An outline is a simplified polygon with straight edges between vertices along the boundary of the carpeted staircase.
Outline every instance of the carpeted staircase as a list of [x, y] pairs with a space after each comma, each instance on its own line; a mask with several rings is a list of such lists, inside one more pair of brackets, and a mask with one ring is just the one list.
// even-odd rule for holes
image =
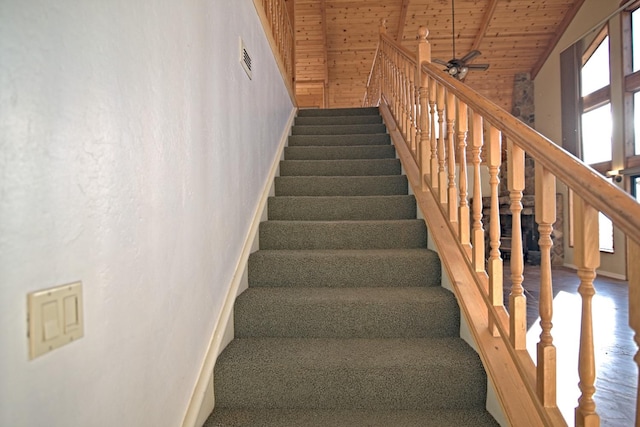
[[416, 219], [416, 206], [377, 109], [300, 110], [275, 183], [275, 196], [268, 200], [268, 220], [259, 227], [259, 250], [249, 258], [249, 288], [238, 297], [234, 308], [235, 338], [219, 357], [214, 372], [215, 410], [204, 426], [495, 426], [493, 418], [485, 411], [486, 376], [477, 354], [459, 337], [459, 310], [453, 294], [441, 287], [439, 256], [426, 248], [427, 231], [423, 220]]

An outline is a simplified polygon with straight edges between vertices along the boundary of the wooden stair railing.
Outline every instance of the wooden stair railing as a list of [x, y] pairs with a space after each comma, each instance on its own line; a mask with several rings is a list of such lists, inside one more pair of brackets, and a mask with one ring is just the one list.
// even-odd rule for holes
[[[640, 342], [640, 204], [585, 164], [496, 105], [432, 64], [426, 27], [419, 28], [417, 53], [411, 52], [387, 36], [383, 23], [380, 30], [380, 38], [363, 101], [364, 106], [379, 106], [429, 227], [475, 341], [508, 422], [512, 425], [567, 425], [556, 404], [556, 349], [553, 342], [553, 286], [551, 266], [552, 231], [556, 218], [556, 180], [560, 180], [575, 194], [573, 211], [575, 260], [582, 304], [579, 357], [576, 363], [581, 394], [575, 412], [575, 425], [580, 426], [599, 426], [600, 420], [593, 397], [595, 377], [592, 301], [596, 269], [599, 265], [598, 212], [603, 213], [627, 236], [630, 326], [634, 329], [636, 345]], [[523, 248], [521, 224], [525, 153], [535, 160], [535, 220], [538, 225], [541, 266], [539, 313], [541, 331], [535, 362], [526, 351], [526, 298], [523, 291]], [[500, 250], [500, 226], [498, 191], [502, 158], [502, 145], [505, 140], [512, 227], [510, 249], [511, 288], [508, 314], [503, 303], [503, 261]], [[481, 164], [487, 165], [491, 192], [488, 257], [485, 262], [485, 234], [482, 221]], [[472, 188], [468, 188], [467, 152], [470, 156]], [[640, 352], [634, 357], [640, 365]], [[640, 425], [637, 411], [636, 426]]]
[[277, 63], [292, 101], [295, 105], [295, 90], [294, 86], [295, 76], [295, 46], [294, 31], [292, 23], [285, 0], [254, 0], [254, 5], [257, 11], [270, 44]]

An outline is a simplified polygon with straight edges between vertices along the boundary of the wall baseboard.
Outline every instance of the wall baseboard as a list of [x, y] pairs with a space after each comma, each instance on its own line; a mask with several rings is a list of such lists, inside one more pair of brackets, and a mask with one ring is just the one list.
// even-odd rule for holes
[[232, 319], [234, 303], [239, 291], [242, 290], [241, 283], [246, 280], [247, 265], [249, 256], [256, 248], [255, 243], [257, 239], [259, 226], [267, 207], [267, 200], [272, 190], [274, 179], [279, 171], [279, 163], [284, 151], [297, 111], [294, 107], [282, 133], [278, 148], [274, 157], [270, 171], [267, 177], [255, 212], [249, 229], [231, 282], [228, 289], [220, 314], [212, 332], [207, 351], [182, 423], [182, 427], [201, 427], [213, 410], [214, 406], [213, 383], [213, 369], [218, 356], [232, 338]]
[[[623, 281], [626, 281], [627, 279], [626, 275], [621, 274], [612, 272], [604, 271], [605, 270], [596, 269], [596, 273], [597, 275]], [[563, 267], [577, 271], [579, 269], [576, 265], [565, 263]]]

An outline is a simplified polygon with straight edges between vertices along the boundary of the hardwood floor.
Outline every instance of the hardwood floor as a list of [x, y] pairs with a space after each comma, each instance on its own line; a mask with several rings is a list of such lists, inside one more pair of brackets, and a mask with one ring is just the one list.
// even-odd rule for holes
[[[628, 323], [628, 282], [598, 276], [595, 281], [596, 294], [593, 299], [594, 339], [597, 378], [595, 399], [602, 426], [611, 427], [632, 426], [635, 422], [635, 413], [638, 378], [638, 371], [633, 358], [637, 350], [633, 337], [633, 333]], [[571, 426], [579, 395], [577, 366], [581, 312], [581, 298], [577, 291], [579, 280], [575, 271], [565, 268], [554, 268], [552, 274], [553, 278], [554, 310], [552, 333], [557, 350], [558, 406]], [[535, 362], [536, 356], [535, 350], [540, 334], [538, 310], [540, 272], [538, 266], [525, 265], [523, 288], [527, 297], [528, 349]], [[505, 304], [507, 304], [511, 284], [507, 261], [505, 261]]]

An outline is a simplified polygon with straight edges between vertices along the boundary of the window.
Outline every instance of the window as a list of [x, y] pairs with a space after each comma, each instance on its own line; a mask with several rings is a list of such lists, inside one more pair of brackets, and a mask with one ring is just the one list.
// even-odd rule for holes
[[609, 49], [609, 39], [606, 26], [604, 27], [582, 54], [582, 65], [580, 73], [581, 101], [582, 110], [581, 119], [581, 148], [582, 158], [585, 163], [592, 165], [612, 161], [612, 123], [610, 97], [610, 72]]
[[609, 38], [605, 32], [603, 38], [596, 37], [592, 45], [596, 49], [587, 49], [583, 58], [583, 66], [581, 72], [581, 94], [583, 97], [596, 91], [610, 84], [609, 61]]
[[[594, 39], [583, 54], [580, 78], [582, 108], [581, 121], [581, 147], [582, 159], [586, 164], [594, 165], [612, 160], [612, 123], [610, 93], [610, 80], [609, 39], [606, 26]], [[599, 231], [600, 251], [613, 252], [613, 223], [600, 212], [599, 217]]]
[[582, 159], [586, 164], [593, 164], [612, 160], [612, 149], [611, 140], [612, 130], [611, 103], [607, 104], [582, 114], [581, 127], [582, 125]]

